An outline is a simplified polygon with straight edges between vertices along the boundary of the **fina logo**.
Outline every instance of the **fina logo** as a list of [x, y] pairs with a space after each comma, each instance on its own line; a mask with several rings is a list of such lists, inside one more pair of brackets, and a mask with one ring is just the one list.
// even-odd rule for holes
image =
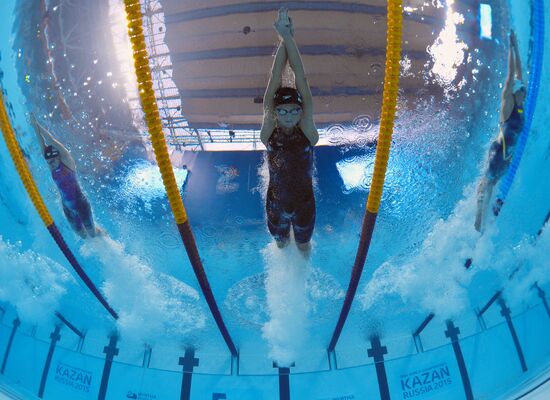
[[138, 400], [154, 400], [158, 398], [155, 394], [140, 392], [134, 392], [130, 390], [127, 393], [126, 397], [127, 399]]
[[440, 390], [453, 384], [453, 382], [451, 378], [449, 368], [445, 362], [431, 367], [404, 375], [401, 375], [401, 386], [403, 394], [403, 399], [411, 399]]

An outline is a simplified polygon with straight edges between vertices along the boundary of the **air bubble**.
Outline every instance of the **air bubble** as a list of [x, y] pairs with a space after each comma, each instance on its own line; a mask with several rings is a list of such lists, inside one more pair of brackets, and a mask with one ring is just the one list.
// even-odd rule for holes
[[373, 126], [372, 120], [371, 116], [364, 114], [366, 115], [360, 115], [354, 118], [353, 122], [352, 123], [355, 130], [360, 132], [365, 133], [371, 130]]

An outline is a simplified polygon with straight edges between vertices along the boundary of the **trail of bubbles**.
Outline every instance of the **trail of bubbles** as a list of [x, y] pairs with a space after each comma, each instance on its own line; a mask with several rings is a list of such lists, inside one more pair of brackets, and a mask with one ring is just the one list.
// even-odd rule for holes
[[541, 287], [547, 286], [550, 282], [548, 254], [550, 254], [550, 242], [549, 223], [539, 238], [535, 241], [527, 237], [522, 240], [519, 245], [514, 248], [515, 255], [517, 261], [516, 266], [518, 269], [505, 289], [504, 294], [510, 302], [511, 307], [522, 304], [529, 299], [529, 293], [535, 296], [536, 292], [532, 291], [532, 287], [535, 282]]
[[306, 346], [308, 338], [310, 302], [306, 292], [307, 281], [311, 271], [311, 265], [307, 262], [293, 243], [283, 249], [279, 249], [274, 242], [270, 242], [262, 251], [266, 267], [267, 276], [266, 281], [267, 308], [270, 319], [262, 328], [263, 336], [267, 341], [270, 349], [269, 355], [281, 367], [289, 366], [302, 356], [301, 352]]
[[5, 301], [10, 303], [16, 308], [18, 316], [26, 322], [40, 324], [49, 322], [53, 317], [55, 312], [59, 307], [61, 300], [71, 285], [76, 285], [75, 280], [62, 266], [47, 257], [38, 254], [31, 250], [23, 251], [18, 247], [4, 241], [1, 235], [0, 238], [0, 289], [0, 301]]
[[[255, 328], [263, 326], [269, 318], [265, 295], [268, 272], [262, 272], [248, 277], [238, 282], [230, 288], [224, 302], [226, 307], [241, 324]], [[309, 318], [313, 327], [327, 321], [331, 324], [338, 315], [338, 309], [344, 296], [345, 292], [339, 282], [331, 275], [318, 268], [312, 267], [306, 283], [306, 293], [310, 300], [310, 309]]]
[[199, 305], [199, 296], [196, 290], [170, 276], [155, 271], [140, 258], [126, 253], [123, 245], [107, 237], [101, 237], [87, 241], [81, 248], [81, 254], [85, 257], [93, 259], [93, 265], [102, 265], [104, 280], [102, 289], [111, 305], [119, 314], [118, 326], [121, 334], [125, 339], [144, 342], [150, 345], [154, 345], [157, 338], [180, 338], [183, 334], [203, 328], [205, 324], [205, 316]]
[[[494, 266], [494, 261], [491, 255], [494, 253], [493, 239], [497, 232], [494, 223], [481, 238], [475, 230], [473, 225], [476, 203], [470, 186], [466, 200], [460, 201], [448, 220], [439, 220], [425, 240], [416, 254], [388, 261], [375, 271], [372, 278], [366, 285], [360, 297], [364, 310], [368, 309], [389, 295], [398, 295], [404, 303], [412, 304], [427, 312], [433, 312], [442, 317], [451, 317], [459, 315], [470, 308], [468, 292], [468, 286], [477, 272]], [[467, 270], [464, 266], [465, 260], [471, 257], [475, 260], [475, 269]]]

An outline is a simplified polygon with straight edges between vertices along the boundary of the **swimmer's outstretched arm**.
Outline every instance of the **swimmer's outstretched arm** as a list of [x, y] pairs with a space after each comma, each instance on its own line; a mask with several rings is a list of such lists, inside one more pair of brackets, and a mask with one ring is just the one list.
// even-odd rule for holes
[[523, 82], [522, 71], [521, 58], [519, 52], [519, 47], [517, 42], [517, 38], [514, 31], [512, 29], [510, 36], [510, 44], [513, 49], [514, 53], [515, 66], [515, 72], [517, 79], [522, 80]]
[[515, 35], [513, 31], [511, 31], [510, 36], [510, 44], [508, 54], [508, 73], [504, 88], [502, 92], [501, 103], [501, 114], [500, 118], [501, 122], [503, 122], [508, 119], [513, 109], [514, 105], [513, 88], [516, 71], [515, 51], [514, 48]]
[[41, 127], [40, 125], [33, 114], [31, 114], [30, 119], [31, 117], [31, 122], [34, 128], [35, 133], [40, 144], [42, 153], [44, 153], [46, 146], [45, 140], [42, 134], [41, 133]]
[[289, 63], [295, 75], [295, 84], [303, 99], [303, 114], [300, 122], [300, 126], [312, 145], [316, 144], [319, 138], [318, 133], [313, 120], [313, 100], [311, 90], [305, 74], [304, 66], [297, 46], [293, 36], [293, 30], [292, 21], [288, 15], [288, 9], [281, 9], [279, 12], [279, 19], [275, 24], [275, 28], [283, 40], [288, 56]]
[[508, 73], [507, 78], [504, 89], [504, 92], [511, 94], [513, 88], [513, 84], [515, 77], [516, 72], [515, 69], [516, 64], [514, 59], [515, 57], [514, 45], [512, 44], [514, 43], [513, 39], [514, 35], [513, 30], [510, 35], [510, 44], [508, 54]]
[[61, 160], [66, 166], [76, 172], [76, 165], [74, 160], [65, 146], [56, 139], [53, 136], [46, 128], [42, 126], [34, 116], [35, 115], [31, 115], [31, 121], [35, 128], [35, 130], [42, 148], [42, 152], [44, 152], [47, 142], [59, 151]]
[[277, 90], [281, 85], [283, 70], [287, 61], [287, 53], [285, 47], [281, 41], [278, 46], [275, 58], [272, 67], [270, 77], [263, 100], [263, 107], [264, 109], [262, 126], [260, 134], [260, 139], [267, 148], [268, 141], [275, 127], [274, 108], [274, 96]]

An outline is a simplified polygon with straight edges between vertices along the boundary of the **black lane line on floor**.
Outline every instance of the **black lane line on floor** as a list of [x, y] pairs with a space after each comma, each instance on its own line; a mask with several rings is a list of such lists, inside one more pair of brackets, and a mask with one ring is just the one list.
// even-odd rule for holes
[[528, 370], [522, 349], [511, 316], [511, 310], [507, 306], [503, 298], [499, 296], [498, 302], [501, 308], [500, 314], [503, 316], [506, 321], [508, 327], [514, 343], [518, 356], [523, 373]]
[[8, 341], [1, 368], [0, 369], [0, 374], [4, 374], [5, 369], [12, 345], [16, 332], [21, 323], [18, 317], [13, 321], [13, 325], [9, 340]]
[[119, 350], [116, 346], [118, 338], [116, 334], [110, 335], [109, 345], [105, 346], [103, 351], [106, 355], [105, 363], [102, 376], [99, 394], [98, 395], [98, 400], [105, 400], [106, 398], [107, 389], [110, 376], [111, 369], [114, 357], [119, 354]]
[[180, 400], [190, 400], [192, 377], [194, 367], [199, 366], [199, 359], [195, 357], [195, 348], [186, 348], [184, 357], [179, 357], [179, 365], [183, 366], [182, 386], [181, 387]]
[[375, 366], [377, 377], [381, 400], [390, 400], [389, 387], [385, 368], [384, 359], [384, 355], [387, 354], [387, 347], [381, 345], [380, 338], [375, 335], [370, 339], [371, 345], [371, 349], [368, 349], [367, 353], [369, 357], [373, 358], [375, 362]]
[[39, 388], [38, 393], [38, 398], [43, 398], [44, 393], [48, 375], [51, 365], [51, 363], [57, 342], [61, 339], [60, 331], [61, 329], [60, 325], [56, 325], [55, 329], [50, 335], [51, 340], [48, 352], [43, 371]]
[[451, 340], [453, 349], [457, 362], [461, 376], [463, 384], [466, 397], [466, 400], [474, 400], [472, 389], [463, 355], [461, 349], [458, 336], [460, 333], [460, 329], [454, 325], [454, 324], [451, 320], [447, 320], [446, 323], [447, 329], [445, 332], [445, 336]]

